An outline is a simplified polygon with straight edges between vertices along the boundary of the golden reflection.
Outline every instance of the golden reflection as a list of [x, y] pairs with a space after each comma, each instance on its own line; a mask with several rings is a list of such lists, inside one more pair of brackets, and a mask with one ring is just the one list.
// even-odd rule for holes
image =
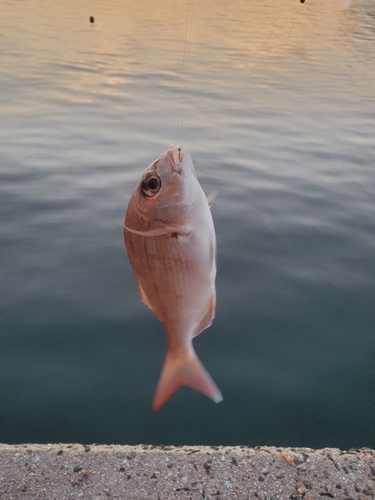
[[341, 8], [346, 9], [348, 9], [351, 5], [351, 0], [339, 0], [339, 5], [340, 3]]
[[[284, 71], [288, 62], [329, 58], [332, 41], [340, 37], [351, 0], [308, 0], [303, 4], [296, 0], [272, 0], [268, 2], [261, 0], [190, 0], [193, 8], [192, 25], [186, 30], [188, 0], [110, 0], [81, 1], [71, 0], [48, 2], [48, 8], [37, 0], [22, 3], [6, 4], [3, 14], [4, 40], [11, 52], [19, 58], [20, 76], [44, 72], [46, 79], [53, 82], [51, 67], [56, 67], [56, 74], [64, 68], [64, 81], [43, 88], [43, 92], [57, 95], [73, 102], [89, 102], [101, 96], [127, 97], [130, 76], [164, 72], [170, 76], [166, 87], [177, 86], [182, 72], [183, 53], [187, 46], [186, 66], [192, 74], [213, 74], [218, 65], [265, 79]], [[185, 46], [185, 32], [190, 42]], [[90, 16], [95, 17], [95, 23], [90, 23]]]

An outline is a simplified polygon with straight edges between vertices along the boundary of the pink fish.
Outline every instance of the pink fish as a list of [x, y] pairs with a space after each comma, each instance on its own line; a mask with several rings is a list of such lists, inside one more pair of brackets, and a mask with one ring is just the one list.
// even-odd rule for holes
[[156, 388], [153, 403], [153, 410], [159, 410], [180, 386], [186, 385], [206, 395], [217, 403], [223, 399], [220, 391], [199, 360], [193, 348], [192, 339], [211, 325], [215, 314], [216, 240], [214, 226], [209, 203], [196, 177], [190, 153], [177, 147], [168, 150], [147, 168], [130, 199], [125, 220], [124, 233], [126, 249], [136, 278], [142, 301], [150, 308], [164, 325], [167, 333], [168, 348], [162, 372]]

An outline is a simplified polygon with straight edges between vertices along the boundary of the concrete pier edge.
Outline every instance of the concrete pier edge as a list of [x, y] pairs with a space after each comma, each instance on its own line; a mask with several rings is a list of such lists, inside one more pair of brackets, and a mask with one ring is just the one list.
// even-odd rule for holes
[[345, 451], [328, 448], [323, 449], [232, 446], [185, 446], [181, 447], [141, 445], [136, 446], [106, 445], [54, 444], [41, 445], [33, 444], [13, 445], [0, 444], [0, 498], [8, 500], [30, 499], [37, 500], [58, 500], [73, 499], [92, 500], [115, 499], [138, 500], [199, 499], [256, 499], [261, 500], [282, 499], [321, 500], [332, 498], [343, 500], [375, 499], [375, 450], [368, 448]]

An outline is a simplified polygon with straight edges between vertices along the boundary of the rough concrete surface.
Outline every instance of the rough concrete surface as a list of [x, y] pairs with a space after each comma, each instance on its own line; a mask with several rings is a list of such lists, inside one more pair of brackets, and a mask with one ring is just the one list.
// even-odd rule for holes
[[201, 499], [285, 499], [322, 500], [326, 498], [345, 499], [375, 499], [375, 451], [366, 448], [344, 452], [338, 449], [325, 449], [257, 447], [212, 447], [190, 446], [180, 447], [80, 445], [76, 444], [50, 445], [0, 445], [0, 498], [10, 500], [59, 500], [72, 499], [93, 500], [116, 499], [136, 500]]

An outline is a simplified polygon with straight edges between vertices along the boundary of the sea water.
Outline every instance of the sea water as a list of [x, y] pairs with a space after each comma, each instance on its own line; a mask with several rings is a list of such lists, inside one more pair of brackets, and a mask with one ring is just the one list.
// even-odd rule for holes
[[[145, 0], [18, 2], [2, 1], [0, 21], [0, 255], [0, 443], [47, 442], [190, 444], [229, 444], [324, 447], [375, 447], [375, 4], [369, 0], [238, 0]], [[150, 408], [165, 354], [166, 342], [163, 326], [141, 302], [123, 244], [123, 222], [129, 198], [145, 167], [173, 143], [190, 149], [200, 183], [206, 192], [219, 191], [212, 205], [218, 243], [217, 310], [214, 325], [194, 340], [196, 352], [224, 394], [224, 401], [217, 405], [189, 389], [181, 388], [156, 415]]]

